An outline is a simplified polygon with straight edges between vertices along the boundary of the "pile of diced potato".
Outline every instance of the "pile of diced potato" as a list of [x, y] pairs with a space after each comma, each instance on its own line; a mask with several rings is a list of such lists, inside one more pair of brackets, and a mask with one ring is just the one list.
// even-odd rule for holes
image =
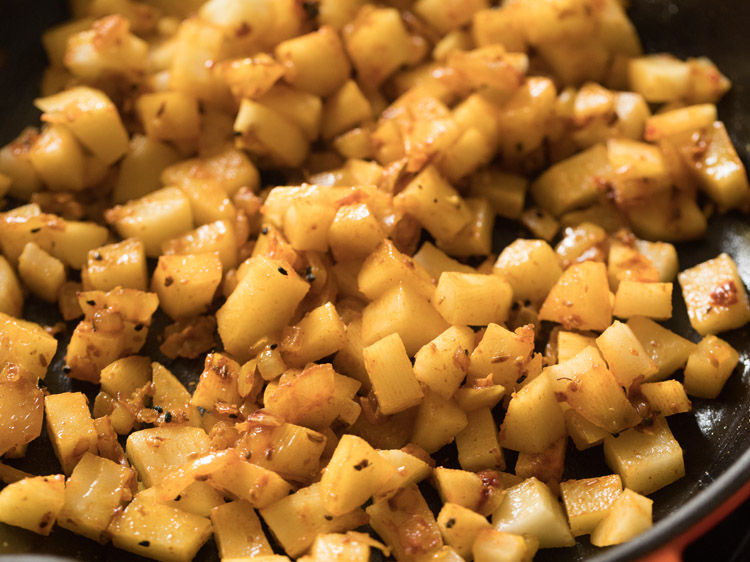
[[[717, 399], [740, 358], [718, 334], [750, 322], [748, 296], [733, 258], [725, 254], [681, 272], [674, 242], [700, 238], [712, 213], [749, 208], [749, 180], [714, 105], [731, 85], [709, 59], [647, 55], [618, 0], [429, 0], [71, 0], [73, 19], [46, 32], [42, 39], [50, 60], [37, 104], [43, 121], [0, 150], [0, 197], [8, 197], [0, 221], [0, 521], [46, 535], [56, 526], [163, 562], [188, 562], [213, 535], [223, 562], [356, 562], [369, 560], [373, 548], [401, 562], [524, 562], [541, 548], [568, 547], [585, 534], [595, 546], [616, 545], [637, 536], [652, 526], [652, 493], [686, 475], [682, 448], [670, 430], [668, 417], [691, 412], [691, 399]], [[32, 475], [16, 467], [44, 426], [60, 465], [59, 474]], [[566, 470], [565, 455], [597, 447], [611, 472], [583, 480]], [[659, 323], [670, 319], [677, 278], [694, 334], [677, 334]], [[26, 297], [58, 307], [60, 323], [45, 326], [23, 319]], [[94, 392], [49, 393], [43, 382], [50, 369], [59, 369]], [[522, 236], [504, 248], [491, 245], [497, 216], [520, 221]], [[431, 487], [441, 501], [435, 510], [422, 494]], [[147, 339], [160, 347], [158, 356], [142, 353]], [[204, 366], [183, 374], [185, 359]]]

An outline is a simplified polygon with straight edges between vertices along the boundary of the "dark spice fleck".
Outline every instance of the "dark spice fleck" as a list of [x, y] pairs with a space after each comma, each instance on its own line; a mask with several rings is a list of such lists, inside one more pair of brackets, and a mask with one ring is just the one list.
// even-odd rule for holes
[[354, 469], [358, 471], [360, 471], [369, 466], [369, 461], [366, 459], [361, 460], [358, 464], [354, 465]]
[[35, 227], [37, 228], [33, 228], [29, 231], [33, 234], [38, 233], [41, 229], [41, 227]]
[[261, 232], [263, 235], [267, 235], [269, 231], [268, 227], [266, 226], [262, 228]]
[[68, 374], [71, 372], [71, 367], [67, 365], [64, 365], [62, 368], [63, 373]]
[[446, 528], [450, 529], [451, 528], [455, 525], [456, 522], [454, 518], [450, 518], [446, 523]]
[[90, 306], [94, 306], [96, 305], [96, 301], [94, 300], [87, 300], [86, 303], [87, 304]]
[[97, 252], [93, 255], [93, 259], [96, 261], [101, 261], [103, 260], [103, 256], [98, 252]]
[[333, 520], [333, 516], [329, 515], [324, 515], [324, 520], [325, 518], [328, 522], [329, 521]]
[[174, 501], [180, 501], [181, 499], [181, 495], [177, 495], [179, 496], [175, 497]]
[[149, 547], [150, 545], [150, 541], [146, 540], [144, 540], [137, 543], [141, 546], [145, 547]]
[[170, 423], [172, 420], [172, 413], [168, 411], [167, 411], [164, 416], [164, 419], [166, 423]]
[[171, 276], [167, 276], [164, 281], [164, 286], [167, 287], [171, 286], [174, 282], [174, 280]]
[[278, 345], [275, 343], [270, 345], [270, 350], [274, 350], [277, 349]]
[[235, 419], [239, 416], [237, 414], [231, 413], [227, 416], [231, 419]]
[[287, 271], [282, 267], [278, 267], [278, 271], [283, 275], [288, 275]]
[[161, 413], [163, 412], [163, 408], [162, 407], [158, 405], [155, 405], [152, 407], [156, 412]]
[[305, 12], [307, 19], [315, 19], [319, 14], [319, 7], [317, 3], [318, 2], [306, 0], [302, 2], [302, 7]]
[[135, 331], [141, 331], [143, 328], [144, 327], [143, 324], [138, 323], [134, 328]]

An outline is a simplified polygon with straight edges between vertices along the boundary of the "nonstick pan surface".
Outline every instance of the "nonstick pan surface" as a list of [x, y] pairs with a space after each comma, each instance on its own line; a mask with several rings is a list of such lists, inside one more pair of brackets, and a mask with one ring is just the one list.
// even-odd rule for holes
[[[750, 480], [750, 327], [721, 335], [740, 351], [740, 364], [717, 401], [693, 399], [694, 413], [670, 417], [670, 427], [685, 450], [686, 477], [652, 495], [656, 524], [652, 530], [630, 543], [605, 550], [593, 548], [583, 540], [570, 549], [540, 551], [535, 560], [546, 561], [596, 560], [600, 561], [633, 560], [653, 551], [698, 523]], [[718, 108], [746, 167], [750, 162], [750, 68], [747, 44], [750, 25], [750, 4], [745, 0], [700, 1], [635, 0], [629, 12], [638, 29], [647, 52], [667, 51], [682, 57], [708, 55], [733, 82], [733, 87]], [[38, 113], [32, 106], [45, 60], [39, 41], [41, 30], [66, 18], [63, 1], [2, 0], [0, 4], [0, 141], [3, 145], [16, 136], [25, 125], [38, 123]], [[59, 560], [63, 557], [89, 561], [127, 561], [146, 560], [108, 546], [102, 546], [57, 527], [48, 538], [0, 524], [0, 561], [5, 553], [31, 553], [45, 556], [22, 558], [11, 554], [14, 560]], [[681, 268], [689, 267], [725, 251], [734, 257], [746, 286], [750, 283], [750, 222], [747, 217], [736, 213], [712, 218], [705, 240], [678, 245]], [[45, 433], [30, 447], [27, 457], [14, 463], [36, 474], [60, 472]], [[599, 448], [581, 453], [570, 451], [565, 477], [583, 477], [606, 473]], [[53, 392], [79, 390], [92, 394], [94, 386], [67, 379], [62, 372], [62, 358], [59, 352], [45, 381]], [[674, 317], [669, 327], [691, 339], [699, 339], [688, 323], [685, 307], [677, 289], [674, 305]], [[25, 307], [28, 318], [48, 324], [60, 321], [56, 309], [33, 302]], [[184, 382], [197, 379], [201, 367], [186, 361], [171, 361], [161, 358]], [[523, 234], [514, 224], [498, 224], [497, 245]], [[197, 561], [219, 560], [211, 542], [199, 553]], [[159, 358], [152, 341], [150, 351]]]

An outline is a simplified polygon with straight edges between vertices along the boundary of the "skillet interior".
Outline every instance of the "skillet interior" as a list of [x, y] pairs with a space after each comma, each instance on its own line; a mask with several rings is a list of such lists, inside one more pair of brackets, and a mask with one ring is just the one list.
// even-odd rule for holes
[[[670, 417], [670, 426], [686, 450], [687, 477], [653, 495], [657, 525], [639, 540], [603, 552], [583, 542], [572, 549], [541, 551], [536, 559], [543, 561], [595, 559], [601, 561], [632, 559], [654, 549], [690, 526], [717, 506], [750, 477], [750, 327], [723, 336], [742, 353], [740, 366], [717, 401], [693, 400], [695, 414]], [[750, 5], [743, 0], [726, 0], [712, 4], [696, 0], [642, 0], [633, 2], [631, 13], [648, 52], [669, 51], [681, 56], [709, 56], [735, 84], [718, 109], [746, 165], [750, 162], [750, 99], [746, 94], [750, 86], [750, 66], [743, 61], [746, 24], [750, 23]], [[0, 51], [5, 63], [0, 69], [0, 143], [9, 142], [25, 125], [37, 122], [39, 113], [31, 107], [45, 59], [37, 38], [43, 29], [65, 17], [63, 1], [49, 0], [31, 3], [23, 0], [5, 0], [0, 5]], [[0, 524], [0, 552], [32, 552], [74, 557], [80, 560], [132, 561], [145, 559], [91, 542], [57, 527], [48, 539], [41, 540], [34, 534]], [[726, 251], [734, 257], [746, 284], [750, 283], [750, 224], [745, 217], [736, 214], [713, 219], [706, 239], [678, 246], [682, 269]], [[44, 434], [18, 465], [36, 473], [50, 473], [60, 471]], [[599, 449], [582, 454], [570, 453], [567, 477], [601, 474], [605, 470]], [[59, 355], [51, 365], [47, 381], [52, 391], [79, 390], [91, 393], [93, 386], [68, 380], [61, 372], [62, 361]], [[675, 298], [675, 317], [670, 327], [694, 340], [698, 337], [689, 327], [682, 298]], [[27, 308], [29, 318], [49, 323], [58, 320], [56, 311], [51, 312], [41, 305], [31, 303]], [[200, 371], [188, 362], [174, 362], [168, 366], [185, 381], [196, 378]], [[498, 230], [498, 243], [517, 237], [521, 233], [514, 225], [502, 224]], [[197, 557], [202, 561], [217, 560], [214, 547], [208, 544]]]

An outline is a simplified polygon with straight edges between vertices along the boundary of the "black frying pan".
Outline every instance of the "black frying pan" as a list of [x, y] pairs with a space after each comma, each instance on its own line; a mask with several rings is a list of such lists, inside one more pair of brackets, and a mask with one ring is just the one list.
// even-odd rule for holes
[[[694, 413], [670, 417], [670, 427], [685, 449], [686, 477], [654, 494], [655, 528], [631, 543], [604, 550], [592, 548], [584, 539], [571, 549], [540, 551], [536, 560], [546, 561], [591, 559], [601, 562], [632, 560], [657, 550], [704, 519], [750, 481], [750, 327], [721, 335], [740, 351], [740, 364], [717, 401], [693, 399]], [[630, 12], [648, 52], [669, 51], [681, 57], [708, 55], [735, 85], [719, 106], [720, 113], [746, 166], [750, 163], [750, 67], [746, 60], [746, 46], [750, 16], [750, 4], [745, 0], [723, 0], [711, 3], [699, 0], [634, 0]], [[3, 0], [0, 6], [0, 141], [3, 145], [14, 137], [25, 125], [38, 122], [38, 113], [32, 106], [45, 60], [38, 38], [43, 29], [66, 18], [63, 0]], [[143, 559], [108, 546], [102, 546], [57, 527], [48, 538], [0, 524], [0, 560], [7, 560], [3, 553], [29, 553], [53, 555], [33, 559], [49, 561], [65, 557], [89, 561], [134, 561]], [[678, 246], [681, 268], [689, 267], [725, 251], [734, 257], [746, 285], [750, 283], [750, 220], [737, 213], [712, 219], [706, 239]], [[60, 472], [44, 432], [41, 438], [32, 444], [26, 457], [15, 464], [36, 474]], [[583, 452], [569, 451], [566, 479], [606, 473], [599, 448]], [[52, 391], [80, 390], [91, 394], [95, 387], [68, 379], [61, 373], [62, 359], [60, 353], [50, 367], [47, 382]], [[692, 339], [698, 338], [688, 325], [684, 304], [677, 290], [671, 328]], [[201, 369], [192, 362], [162, 360], [185, 382], [196, 379]], [[27, 317], [48, 324], [58, 320], [57, 312], [35, 302], [26, 307]], [[501, 224], [498, 240], [521, 235], [515, 225]], [[208, 562], [219, 559], [211, 542], [199, 554], [197, 559]], [[32, 559], [11, 554], [9, 558], [20, 561]]]

